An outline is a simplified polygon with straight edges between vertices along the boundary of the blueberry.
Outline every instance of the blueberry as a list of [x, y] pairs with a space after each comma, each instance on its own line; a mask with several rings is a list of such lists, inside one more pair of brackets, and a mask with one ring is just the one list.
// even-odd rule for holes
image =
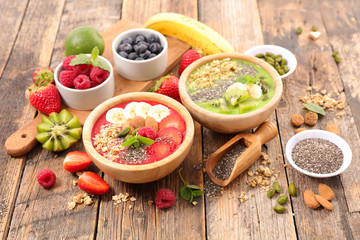
[[150, 59], [157, 56], [156, 54], [152, 53], [151, 53], [148, 59]]
[[128, 58], [128, 53], [124, 51], [122, 51], [118, 54], [121, 56], [125, 58]]
[[137, 47], [134, 46], [136, 52], [139, 56], [142, 52], [143, 54], [147, 49], [147, 48], [146, 44], [142, 43], [138, 44], [140, 45], [136, 45]]
[[138, 58], [138, 56], [136, 52], [132, 52], [128, 55], [128, 59], [132, 60], [136, 60], [134, 59]]
[[161, 45], [158, 43], [152, 43], [151, 45], [150, 43], [149, 49], [152, 53], [157, 54], [162, 50]]
[[139, 57], [138, 57], [134, 60], [136, 61], [145, 60], [143, 58]]
[[160, 43], [159, 38], [158, 36], [154, 34], [150, 34], [147, 38], [147, 41], [149, 44], [154, 43]]
[[124, 38], [122, 41], [121, 39], [121, 44], [126, 43], [130, 43], [128, 44], [132, 45], [134, 41], [134, 39], [130, 37], [128, 37]]
[[151, 53], [149, 50], [144, 51], [146, 52], [140, 54], [140, 57], [146, 59], [148, 59]]
[[144, 43], [146, 40], [145, 36], [141, 34], [137, 34], [135, 38], [135, 43], [138, 43], [143, 41]]
[[145, 44], [147, 48], [148, 48], [150, 44], [149, 43], [144, 41], [141, 41], [137, 43], [138, 44], [136, 45]]
[[131, 52], [133, 47], [132, 46], [131, 44], [127, 43], [122, 43], [124, 44], [120, 44], [118, 50], [118, 52], [125, 51], [123, 52], [129, 53]]

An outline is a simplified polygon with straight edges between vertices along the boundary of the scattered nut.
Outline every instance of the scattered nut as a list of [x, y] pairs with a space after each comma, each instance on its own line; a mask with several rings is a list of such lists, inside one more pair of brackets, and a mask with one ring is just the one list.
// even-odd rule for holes
[[314, 112], [310, 111], [308, 111], [305, 115], [305, 120], [304, 122], [308, 125], [312, 126], [315, 125], [318, 119], [318, 114]]
[[291, 122], [294, 127], [298, 127], [302, 125], [304, 122], [304, 118], [299, 114], [294, 114], [291, 119]]
[[304, 128], [299, 128], [295, 130], [295, 134], [299, 133], [300, 132], [308, 130]]
[[134, 131], [134, 127], [131, 125], [130, 120], [128, 120], [124, 122], [122, 126], [122, 129], [124, 129], [128, 127], [130, 127], [130, 130], [131, 132]]
[[339, 129], [337, 125], [333, 124], [329, 124], [326, 128], [325, 130], [336, 134], [339, 135]]
[[311, 31], [310, 33], [310, 37], [312, 40], [316, 40], [320, 37], [321, 33], [317, 31]]
[[148, 205], [152, 205], [153, 203], [153, 201], [152, 200], [148, 200]]
[[333, 199], [334, 197], [334, 193], [332, 189], [328, 186], [324, 184], [320, 183], [318, 189], [319, 195], [320, 195], [324, 198], [329, 201]]
[[158, 130], [158, 124], [156, 120], [155, 119], [155, 118], [148, 116], [145, 119], [145, 126], [148, 127], [152, 128], [156, 133]]
[[137, 116], [133, 118], [130, 122], [130, 123], [135, 129], [140, 127], [144, 127], [145, 125], [145, 120], [144, 118], [140, 116]]
[[314, 192], [310, 190], [306, 190], [304, 193], [304, 200], [307, 206], [313, 209], [315, 209], [319, 207], [320, 205], [318, 201], [316, 200]]
[[327, 200], [323, 197], [319, 195], [315, 195], [315, 197], [316, 201], [322, 205], [322, 206], [328, 210], [331, 210], [329, 211], [333, 210], [333, 205]]

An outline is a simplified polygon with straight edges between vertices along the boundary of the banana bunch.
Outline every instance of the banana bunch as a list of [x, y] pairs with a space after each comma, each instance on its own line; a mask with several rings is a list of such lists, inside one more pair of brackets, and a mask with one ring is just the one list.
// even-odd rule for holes
[[113, 108], [107, 111], [106, 116], [106, 120], [111, 123], [122, 124], [126, 121], [132, 119], [136, 116], [140, 116], [144, 118], [148, 116], [152, 117], [158, 122], [159, 122], [164, 118], [170, 115], [170, 109], [160, 104], [152, 106], [150, 104], [143, 102], [132, 102], [128, 104], [127, 104], [125, 108]]
[[168, 35], [179, 39], [185, 42], [194, 47], [201, 49], [206, 55], [225, 52], [233, 52], [235, 51], [232, 45], [219, 34], [211, 28], [202, 23], [191, 18], [180, 14], [174, 13], [160, 13], [149, 18], [143, 27], [152, 29], [157, 31], [165, 35]]

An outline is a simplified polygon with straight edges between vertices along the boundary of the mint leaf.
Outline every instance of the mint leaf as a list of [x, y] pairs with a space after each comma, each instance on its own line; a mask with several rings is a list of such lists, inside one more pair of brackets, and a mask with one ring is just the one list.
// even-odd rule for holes
[[137, 138], [139, 141], [145, 145], [151, 145], [154, 143], [154, 139], [153, 141], [152, 139], [141, 136], [138, 135]]
[[131, 137], [131, 138], [127, 140], [123, 143], [122, 144], [123, 147], [129, 146], [133, 144], [137, 141], [136, 137], [134, 136], [135, 137]]
[[189, 201], [192, 195], [192, 193], [190, 189], [189, 189], [185, 186], [183, 186], [180, 191], [180, 195], [184, 200]]
[[314, 103], [308, 103], [304, 104], [304, 107], [310, 111], [314, 112], [321, 115], [325, 116], [326, 114], [325, 110], [320, 106], [318, 104]]
[[196, 185], [192, 185], [188, 184], [187, 186], [186, 184], [186, 187], [191, 189], [200, 190], [200, 187]]
[[77, 55], [74, 59], [73, 58], [69, 64], [71, 66], [73, 66], [83, 64], [90, 64], [90, 60], [88, 56], [84, 54], [81, 54]]
[[91, 55], [91, 59], [96, 59], [97, 58], [99, 54], [99, 50], [97, 46], [95, 46], [92, 51]]
[[192, 193], [194, 197], [198, 197], [203, 195], [204, 191], [200, 190], [193, 190]]
[[97, 67], [98, 67], [107, 71], [110, 72], [110, 68], [107, 63], [103, 60], [99, 58], [94, 58], [96, 59], [91, 59], [91, 62], [92, 66]]

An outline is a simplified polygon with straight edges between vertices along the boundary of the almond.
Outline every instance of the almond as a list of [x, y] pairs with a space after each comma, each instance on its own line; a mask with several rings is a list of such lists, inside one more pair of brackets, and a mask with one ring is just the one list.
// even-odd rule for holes
[[299, 133], [300, 132], [308, 130], [304, 128], [299, 128], [295, 130], [295, 134]]
[[299, 114], [294, 114], [291, 119], [291, 122], [294, 127], [298, 127], [302, 125], [304, 122], [304, 118]]
[[320, 183], [318, 189], [319, 195], [320, 195], [324, 198], [329, 201], [333, 199], [334, 197], [334, 193], [332, 189], [328, 186], [324, 184]]
[[339, 135], [339, 129], [337, 125], [333, 124], [329, 124], [326, 128], [325, 130], [336, 134]]
[[333, 210], [333, 205], [327, 200], [323, 197], [319, 195], [315, 195], [316, 202], [317, 200], [318, 202], [319, 203], [325, 208], [328, 210]]
[[145, 125], [145, 119], [143, 117], [139, 116], [135, 116], [130, 122], [130, 123], [135, 129], [140, 127], [144, 127]]
[[135, 128], [131, 125], [130, 120], [128, 120], [124, 122], [122, 126], [122, 129], [125, 129], [126, 127], [130, 127], [131, 131], [130, 129], [131, 133], [134, 129]]
[[154, 120], [156, 119], [150, 116], [147, 116], [145, 119], [145, 127], [149, 127], [153, 129], [156, 133], [158, 130], [158, 124], [156, 120]]
[[313, 209], [315, 209], [320, 206], [319, 202], [316, 200], [314, 192], [313, 192], [310, 190], [306, 190], [304, 193], [304, 200], [307, 206]]

